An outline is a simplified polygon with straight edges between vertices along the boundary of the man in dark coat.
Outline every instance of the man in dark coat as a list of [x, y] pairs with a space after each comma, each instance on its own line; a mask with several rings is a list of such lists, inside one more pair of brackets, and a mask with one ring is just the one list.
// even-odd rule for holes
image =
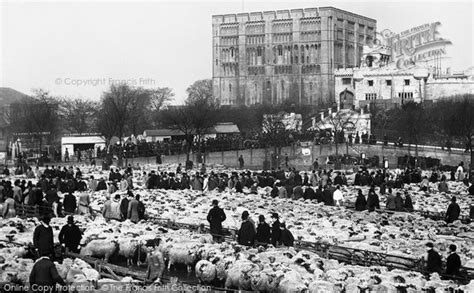
[[270, 227], [265, 221], [265, 219], [263, 215], [260, 215], [259, 218], [259, 223], [257, 227], [256, 242], [262, 244], [266, 244], [270, 243], [270, 235], [271, 237], [270, 231]]
[[437, 273], [441, 273], [442, 271], [442, 267], [441, 269], [442, 263], [441, 256], [434, 249], [434, 244], [430, 242], [426, 244], [426, 245], [428, 249], [427, 253], [428, 253], [426, 266], [426, 270], [430, 273], [436, 272]]
[[219, 207], [218, 206], [218, 202], [217, 200], [213, 200], [212, 204], [213, 208], [209, 211], [207, 218], [207, 219], [210, 224], [210, 233], [212, 234], [214, 241], [218, 242], [222, 241], [222, 237], [221, 235], [223, 234], [222, 227], [222, 222], [226, 220], [226, 216], [223, 210]]
[[356, 199], [355, 206], [356, 211], [361, 211], [366, 210], [367, 204], [366, 198], [365, 198], [364, 194], [363, 194], [361, 189], [358, 190], [358, 195]]
[[248, 211], [244, 211], [242, 214], [242, 222], [241, 227], [238, 232], [237, 239], [238, 243], [241, 245], [249, 246], [253, 246], [255, 238], [255, 229], [253, 225], [249, 220], [249, 215]]
[[33, 244], [35, 248], [38, 252], [40, 256], [48, 255], [52, 255], [54, 251], [53, 232], [52, 227], [49, 225], [50, 221], [50, 216], [44, 216], [41, 221], [41, 224], [38, 226], [36, 228], [33, 235]]
[[68, 192], [65, 196], [63, 202], [63, 208], [65, 213], [70, 214], [74, 214], [77, 207], [77, 201], [75, 196], [70, 192]]
[[67, 285], [61, 277], [60, 277], [55, 265], [49, 258], [48, 254], [42, 254], [40, 258], [36, 261], [33, 267], [29, 277], [29, 283], [31, 292], [57, 292], [56, 284], [63, 286]]
[[278, 240], [279, 244], [286, 246], [293, 246], [294, 244], [294, 238], [291, 232], [287, 229], [286, 228], [286, 224], [284, 223], [280, 223], [280, 227], [281, 233], [279, 241]]
[[372, 187], [369, 191], [369, 194], [367, 200], [367, 208], [369, 212], [375, 211], [375, 209], [380, 209], [379, 201], [379, 197], [378, 196], [375, 192], [373, 188]]
[[67, 252], [79, 253], [79, 251], [78, 247], [80, 243], [80, 241], [82, 237], [82, 233], [78, 226], [76, 225], [75, 225], [73, 216], [69, 216], [67, 220], [67, 224], [63, 226], [60, 232], [58, 237], [61, 244], [65, 246]]
[[398, 191], [394, 199], [394, 204], [396, 212], [397, 211], [402, 211], [404, 206], [404, 202], [402, 197], [401, 196], [401, 195]]
[[334, 189], [328, 184], [324, 190], [323, 192], [323, 196], [325, 205], [329, 205], [332, 206], [334, 205], [334, 201], [333, 197]]
[[272, 225], [271, 244], [274, 246], [276, 246], [278, 241], [279, 241], [281, 233], [280, 228], [279, 216], [277, 213], [273, 213], [271, 217], [274, 219], [274, 223]]
[[451, 223], [455, 221], [459, 218], [460, 212], [460, 208], [458, 204], [456, 202], [456, 198], [457, 197], [453, 196], [446, 212], [446, 221], [447, 223]]
[[[127, 218], [128, 211], [129, 199], [126, 197], [124, 197], [121, 201], [120, 205], [120, 209], [122, 220], [128, 219]], [[127, 192], [127, 193], [129, 197], [133, 197], [133, 193], [130, 191]], [[132, 195], [129, 194], [132, 193]]]
[[314, 189], [310, 186], [306, 186], [303, 196], [304, 199], [314, 200], [316, 197]]
[[452, 244], [449, 246], [450, 254], [447, 259], [446, 264], [446, 274], [449, 275], [459, 275], [459, 270], [461, 266], [461, 261], [459, 256], [456, 252], [456, 245]]

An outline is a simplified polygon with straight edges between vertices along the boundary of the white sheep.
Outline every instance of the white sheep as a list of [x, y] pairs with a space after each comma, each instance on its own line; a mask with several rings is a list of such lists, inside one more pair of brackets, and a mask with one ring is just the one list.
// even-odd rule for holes
[[251, 271], [258, 267], [253, 263], [249, 261], [244, 259], [245, 260], [240, 260], [236, 261], [228, 271], [226, 280], [225, 285], [226, 288], [236, 288], [246, 290], [251, 290], [251, 279], [250, 275]]
[[111, 256], [117, 251], [118, 247], [117, 242], [114, 241], [116, 240], [106, 240], [96, 239], [86, 244], [86, 246], [81, 249], [80, 254], [85, 256], [102, 257], [107, 263], [109, 260], [110, 256]]
[[[127, 261], [127, 265], [130, 266], [133, 264], [133, 258], [136, 251], [138, 251], [144, 243], [138, 240], [134, 239], [130, 239], [124, 238], [126, 239], [119, 239], [118, 242], [119, 249], [118, 251], [119, 255], [123, 256], [125, 257]], [[142, 265], [141, 264], [140, 258], [138, 258], [137, 263], [138, 266]]]
[[277, 292], [285, 293], [290, 292], [306, 292], [308, 288], [304, 284], [301, 275], [297, 272], [293, 270], [290, 271], [285, 273], [284, 277], [282, 278], [278, 284]]
[[228, 270], [233, 264], [235, 262], [235, 258], [233, 257], [225, 257], [219, 259], [216, 264], [216, 275], [217, 279], [221, 281], [226, 280], [227, 276]]
[[202, 260], [198, 261], [195, 267], [195, 270], [196, 276], [201, 282], [205, 283], [209, 283], [213, 281], [216, 277], [217, 272], [216, 270], [216, 266], [212, 263], [209, 261], [205, 260]]
[[170, 248], [169, 253], [168, 270], [170, 270], [171, 266], [175, 264], [186, 264], [188, 272], [192, 272], [192, 265], [196, 262], [197, 258], [197, 253], [196, 249], [192, 243], [182, 243], [176, 244]]

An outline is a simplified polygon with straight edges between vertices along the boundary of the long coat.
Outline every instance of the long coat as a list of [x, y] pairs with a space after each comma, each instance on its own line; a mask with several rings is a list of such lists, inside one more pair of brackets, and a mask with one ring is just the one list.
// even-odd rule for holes
[[68, 224], [63, 226], [59, 234], [59, 239], [60, 243], [64, 244], [70, 251], [77, 253], [79, 244], [82, 237], [82, 233], [78, 226], [74, 224], [70, 225]]
[[238, 243], [241, 245], [252, 246], [254, 242], [255, 238], [255, 230], [253, 225], [249, 220], [242, 222], [241, 227], [238, 232]]
[[38, 249], [39, 254], [42, 255], [45, 253], [49, 254], [53, 254], [54, 250], [53, 233], [52, 227], [50, 226], [46, 227], [42, 224], [38, 226], [37, 226], [35, 230], [34, 229], [33, 239], [33, 243], [35, 248]]
[[448, 207], [447, 211], [446, 212], [446, 221], [447, 223], [451, 223], [455, 221], [459, 218], [460, 212], [460, 208], [458, 204], [456, 203], [451, 203]]
[[281, 232], [280, 228], [280, 224], [279, 220], [277, 220], [273, 223], [272, 227], [271, 242], [272, 245], [276, 246], [276, 245], [280, 238]]
[[257, 227], [256, 241], [261, 243], [265, 243], [266, 244], [270, 242], [270, 236], [271, 238], [270, 230], [270, 226], [266, 223], [259, 223]]
[[138, 201], [135, 199], [133, 199], [129, 201], [127, 215], [127, 219], [129, 219], [133, 222], [136, 223], [140, 220], [139, 211], [138, 209], [139, 205]]
[[441, 273], [442, 270], [441, 265], [442, 267], [442, 262], [441, 257], [437, 252], [432, 249], [431, 248], [428, 252], [427, 263], [426, 270], [431, 273], [434, 272]]
[[222, 222], [225, 221], [226, 217], [225, 213], [224, 213], [223, 209], [220, 208], [216, 206], [210, 210], [208, 214], [207, 219], [210, 224], [210, 230], [211, 234], [223, 235], [222, 234]]
[[448, 256], [446, 264], [446, 274], [451, 275], [457, 275], [459, 274], [459, 270], [461, 266], [461, 261], [459, 255], [455, 253], [453, 253]]

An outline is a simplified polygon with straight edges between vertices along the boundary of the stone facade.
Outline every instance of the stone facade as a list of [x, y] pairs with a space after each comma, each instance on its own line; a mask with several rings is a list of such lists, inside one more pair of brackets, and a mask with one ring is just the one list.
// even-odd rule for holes
[[334, 95], [334, 69], [360, 66], [363, 45], [373, 42], [377, 25], [375, 20], [331, 7], [316, 8], [220, 15], [213, 16], [213, 81], [214, 95], [222, 105], [278, 104], [288, 100], [294, 104], [309, 105], [331, 105], [335, 102]]
[[[335, 70], [335, 94], [337, 98], [337, 104], [342, 108], [361, 108], [370, 104], [374, 104], [382, 108], [388, 108], [402, 104], [407, 101], [421, 102], [422, 101], [436, 101], [441, 98], [448, 98], [455, 95], [474, 94], [474, 77], [472, 73], [456, 74], [441, 76], [434, 75], [433, 72], [425, 68], [397, 69], [392, 66], [386, 66], [378, 68], [355, 68]], [[420, 74], [420, 70], [425, 70], [426, 74]]]

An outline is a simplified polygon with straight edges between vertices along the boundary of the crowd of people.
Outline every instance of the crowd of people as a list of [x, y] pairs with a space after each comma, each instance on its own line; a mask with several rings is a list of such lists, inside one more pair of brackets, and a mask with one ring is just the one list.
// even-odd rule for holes
[[[108, 196], [100, 212], [107, 221], [118, 221], [129, 220], [135, 223], [146, 218], [145, 206], [140, 200], [140, 196], [133, 194], [134, 185], [133, 174], [139, 174], [138, 184], [147, 189], [189, 189], [205, 192], [216, 189], [223, 192], [226, 188], [242, 193], [245, 186], [251, 193], [256, 194], [259, 187], [269, 189], [269, 196], [296, 200], [307, 199], [334, 206], [344, 206], [344, 195], [340, 188], [349, 184], [344, 173], [330, 170], [317, 169], [307, 172], [300, 172], [290, 167], [286, 172], [280, 168], [267, 171], [253, 172], [245, 170], [231, 172], [189, 173], [179, 164], [175, 172], [158, 171], [142, 172], [139, 166], [134, 167], [130, 165], [123, 170], [111, 169], [108, 178], [84, 177], [79, 168], [47, 166], [41, 173], [38, 169], [32, 170], [31, 178], [38, 178], [36, 185], [26, 180], [16, 180], [13, 184], [8, 180], [3, 180], [0, 184], [0, 201], [3, 205], [2, 217], [15, 217], [16, 205], [45, 206], [45, 211], [41, 216], [41, 224], [34, 230], [33, 243], [39, 258], [31, 273], [30, 283], [61, 283], [51, 266], [52, 261], [49, 257], [54, 253], [52, 228], [49, 223], [51, 217], [68, 216], [67, 223], [61, 230], [58, 239], [67, 251], [77, 253], [82, 233], [74, 221], [73, 214], [90, 215], [97, 213], [91, 209], [90, 192], [106, 190]], [[420, 169], [406, 169], [399, 173], [389, 172], [385, 169], [372, 171], [362, 168], [355, 174], [353, 186], [370, 186], [367, 196], [359, 189], [354, 207], [356, 211], [374, 211], [380, 208], [379, 194], [386, 194], [385, 209], [396, 211], [413, 211], [413, 204], [409, 192], [393, 192], [394, 188], [403, 189], [404, 185], [413, 183], [418, 185], [421, 191], [430, 192], [434, 182], [440, 192], [449, 193], [448, 180], [464, 182], [470, 194], [474, 196], [474, 188], [465, 174], [463, 164], [461, 163], [448, 179], [437, 170], [432, 170], [430, 176], [423, 176]], [[295, 239], [277, 213], [273, 213], [268, 224], [263, 214], [259, 216], [256, 224], [247, 210], [241, 214], [241, 225], [236, 235], [238, 244], [247, 246], [264, 245], [285, 246], [293, 246]], [[446, 261], [446, 270], [441, 269], [441, 259], [432, 244], [428, 244], [427, 272], [443, 272], [450, 275], [458, 275], [461, 264], [454, 244], [450, 248], [451, 253]], [[222, 224], [226, 219], [225, 211], [218, 206], [218, 199], [214, 199], [207, 218], [214, 241], [223, 241], [224, 235]], [[460, 208], [453, 196], [445, 214], [446, 223], [452, 223], [460, 218]], [[43, 271], [46, 267], [50, 269], [49, 275], [45, 276]], [[64, 199], [59, 198], [58, 191], [65, 194]], [[72, 193], [79, 191], [78, 198]]]

